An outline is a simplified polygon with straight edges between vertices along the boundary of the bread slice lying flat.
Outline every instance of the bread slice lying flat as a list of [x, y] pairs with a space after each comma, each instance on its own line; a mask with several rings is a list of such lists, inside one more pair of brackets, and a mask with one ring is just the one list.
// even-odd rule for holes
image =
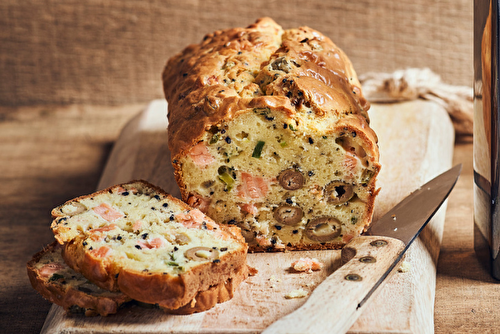
[[105, 316], [116, 313], [119, 307], [126, 302], [132, 299], [120, 292], [111, 292], [96, 286], [89, 281], [82, 275], [71, 269], [64, 261], [61, 254], [62, 246], [55, 241], [44, 249], [33, 256], [27, 265], [28, 276], [33, 287], [46, 299], [62, 307], [67, 311], [73, 313], [84, 313], [88, 316], [100, 315]]
[[129, 183], [119, 185], [69, 201], [51, 211], [54, 219], [51, 227], [57, 240], [63, 245], [62, 256], [68, 265], [101, 288], [112, 291], [119, 291], [140, 302], [155, 304], [168, 309], [177, 309], [192, 302], [198, 293], [225, 284], [234, 278], [239, 281], [241, 275], [246, 275], [246, 259], [247, 247], [238, 228], [228, 228], [217, 224], [199, 211], [172, 197], [160, 189], [143, 181], [134, 181]]
[[[102, 289], [91, 282], [81, 274], [76, 272], [65, 263], [61, 255], [62, 247], [55, 241], [41, 251], [34, 255], [27, 265], [28, 276], [33, 287], [46, 299], [62, 307], [69, 313], [83, 313], [87, 316], [93, 316], [98, 315], [105, 316], [116, 313], [123, 304], [132, 299], [121, 292], [113, 292]], [[221, 303], [231, 299], [240, 283], [247, 277], [247, 267], [241, 267], [241, 271], [223, 283], [211, 287], [207, 290], [199, 292], [191, 302], [177, 309], [161, 308], [168, 313], [185, 315], [205, 311], [214, 307], [217, 303]]]
[[349, 59], [331, 40], [319, 32], [307, 27], [284, 30], [270, 18], [263, 18], [246, 28], [235, 28], [207, 34], [200, 44], [191, 45], [169, 60], [163, 74], [164, 91], [168, 102], [168, 142], [176, 175], [184, 202], [205, 212], [218, 223], [240, 226], [251, 250], [320, 249], [339, 248], [366, 229], [371, 221], [377, 189], [375, 183], [380, 167], [376, 133], [369, 126], [368, 110], [370, 106], [362, 94], [360, 84]]

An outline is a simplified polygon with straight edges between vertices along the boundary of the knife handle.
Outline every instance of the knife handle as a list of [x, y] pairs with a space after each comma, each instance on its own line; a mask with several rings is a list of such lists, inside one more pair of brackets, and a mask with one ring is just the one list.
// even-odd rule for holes
[[361, 236], [352, 239], [342, 250], [342, 262], [347, 262], [316, 287], [307, 300], [301, 307], [270, 325], [263, 333], [267, 334], [276, 333], [346, 333], [362, 312], [364, 304], [358, 307], [360, 303], [398, 258], [406, 246], [403, 242], [394, 238], [375, 236]]

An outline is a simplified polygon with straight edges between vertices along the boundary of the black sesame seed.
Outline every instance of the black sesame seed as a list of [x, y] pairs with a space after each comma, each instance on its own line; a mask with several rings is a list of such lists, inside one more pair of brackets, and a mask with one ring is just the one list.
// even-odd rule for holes
[[297, 234], [298, 232], [298, 230], [293, 230], [292, 232], [293, 234]]
[[129, 194], [129, 192], [127, 191], [123, 192], [120, 194], [123, 196], [128, 196]]
[[224, 130], [223, 128], [221, 131], [221, 134], [225, 134], [226, 132], [225, 128]]
[[224, 252], [228, 250], [228, 248], [226, 247], [224, 247], [219, 249], [221, 250], [219, 251]]
[[355, 136], [357, 135], [355, 131], [353, 131], [352, 134], [353, 137], [357, 137]]
[[168, 203], [163, 203], [163, 205], [162, 206], [166, 208], [167, 206], [168, 208]]
[[242, 53], [242, 51], [240, 51], [239, 50], [238, 55], [241, 55]]
[[159, 195], [155, 195], [154, 198], [158, 200], [160, 200], [161, 199]]
[[274, 238], [272, 239], [271, 240], [271, 244], [275, 245], [277, 242]]
[[213, 195], [214, 193], [214, 191], [212, 191], [211, 190], [210, 195]]
[[236, 223], [236, 220], [232, 219], [228, 221], [228, 224], [233, 225], [237, 224]]
[[309, 178], [310, 177], [314, 175], [314, 172], [313, 171], [309, 171], [308, 174]]
[[292, 245], [289, 241], [287, 244], [288, 247], [292, 247]]
[[135, 245], [135, 248], [141, 250], [142, 249], [140, 245]]
[[211, 248], [215, 250], [218, 248], [214, 246]]
[[151, 210], [155, 211], [157, 209], [155, 207], [151, 207]]
[[170, 221], [173, 221], [174, 219], [174, 215], [172, 215], [169, 217]]
[[119, 274], [118, 272], [115, 276], [115, 278], [118, 278]]
[[226, 143], [231, 144], [232, 141], [230, 137], [228, 135], [225, 139]]
[[183, 77], [186, 77], [188, 74], [189, 73], [183, 73]]
[[121, 240], [122, 238], [123, 237], [119, 235], [115, 238], [118, 240]]
[[275, 225], [275, 227], [277, 230], [281, 230], [282, 228], [283, 227], [279, 225]]
[[308, 38], [304, 38], [304, 39], [300, 41], [300, 43], [304, 43], [308, 41]]
[[284, 130], [285, 128], [286, 130], [288, 126], [285, 122], [283, 125]]
[[90, 245], [89, 250], [93, 250], [93, 247], [91, 246]]
[[144, 233], [143, 235], [142, 233], [142, 238], [145, 239], [148, 237], [148, 233]]
[[216, 259], [212, 261], [214, 262], [212, 263], [220, 263], [220, 259]]
[[293, 202], [291, 198], [287, 198], [286, 201], [287, 204], [293, 204]]
[[287, 79], [285, 78], [281, 81], [284, 83], [288, 82], [287, 81]]
[[176, 246], [174, 246], [174, 251], [178, 251], [176, 250], [180, 249]]
[[312, 138], [310, 136], [308, 139], [309, 144], [314, 144], [314, 142]]
[[87, 245], [87, 242], [85, 241], [83, 241], [82, 245], [85, 246]]

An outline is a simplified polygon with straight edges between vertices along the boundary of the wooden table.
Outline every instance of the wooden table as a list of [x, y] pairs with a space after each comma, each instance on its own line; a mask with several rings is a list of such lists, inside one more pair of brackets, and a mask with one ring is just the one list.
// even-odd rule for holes
[[[39, 333], [51, 304], [42, 299], [31, 287], [26, 274], [25, 265], [32, 255], [53, 239], [50, 229], [50, 209], [66, 200], [82, 194], [91, 192], [95, 189], [111, 148], [124, 124], [145, 107], [147, 103], [111, 107], [93, 106], [65, 106], [54, 107], [42, 106], [11, 108], [0, 106], [0, 333]], [[500, 287], [479, 263], [473, 250], [472, 145], [469, 140], [456, 143], [454, 163], [463, 163], [464, 167], [461, 177], [449, 200], [441, 253], [439, 258], [435, 310], [435, 333], [495, 333], [500, 326]]]

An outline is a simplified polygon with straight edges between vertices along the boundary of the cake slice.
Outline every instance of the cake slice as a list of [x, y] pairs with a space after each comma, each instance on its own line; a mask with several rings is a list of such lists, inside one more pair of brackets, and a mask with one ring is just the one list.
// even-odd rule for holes
[[62, 256], [68, 265], [101, 288], [112, 291], [119, 291], [140, 302], [155, 304], [168, 309], [177, 309], [191, 302], [200, 291], [206, 291], [246, 272], [246, 257], [247, 247], [238, 228], [220, 226], [197, 209], [192, 208], [145, 181], [135, 181], [119, 185], [88, 195], [76, 198], [52, 210], [54, 220], [51, 227], [58, 242], [63, 245]]
[[62, 307], [67, 311], [71, 313], [83, 313], [87, 316], [93, 316], [98, 315], [105, 316], [116, 313], [121, 305], [132, 299], [120, 292], [111, 292], [103, 289], [93, 284], [80, 274], [71, 269], [64, 261], [61, 254], [62, 246], [55, 241], [44, 249], [33, 256], [27, 265], [28, 276], [33, 287], [46, 299]]
[[[101, 288], [92, 283], [81, 274], [76, 272], [65, 263], [61, 255], [62, 247], [55, 241], [41, 251], [34, 255], [27, 265], [28, 276], [33, 287], [46, 299], [62, 307], [69, 313], [83, 313], [87, 316], [93, 316], [98, 315], [105, 316], [116, 313], [120, 306], [132, 299], [121, 292], [112, 292]], [[240, 283], [248, 276], [248, 267], [241, 267], [241, 271], [223, 283], [211, 287], [207, 290], [198, 292], [194, 299], [185, 305], [177, 309], [161, 308], [168, 313], [185, 315], [205, 311], [213, 307], [218, 303], [222, 303], [231, 299]]]
[[380, 169], [377, 136], [369, 125], [368, 110], [370, 106], [362, 94], [361, 87], [351, 63], [345, 53], [323, 34], [308, 27], [284, 30], [270, 18], [263, 18], [246, 28], [235, 28], [207, 34], [201, 43], [189, 46], [168, 61], [163, 74], [164, 91], [168, 102], [168, 142], [177, 181], [184, 201], [204, 212], [218, 223], [240, 226], [251, 251], [263, 251], [339, 248], [366, 229], [371, 222], [377, 190], [375, 182]]

